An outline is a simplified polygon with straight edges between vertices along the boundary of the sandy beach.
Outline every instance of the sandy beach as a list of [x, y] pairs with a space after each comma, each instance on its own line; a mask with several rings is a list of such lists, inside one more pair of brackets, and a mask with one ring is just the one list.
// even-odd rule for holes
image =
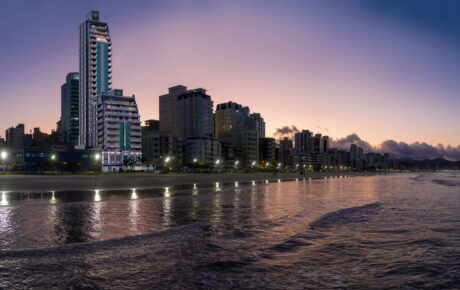
[[100, 189], [101, 190], [127, 189], [136, 188], [140, 189], [145, 188], [153, 188], [171, 186], [182, 184], [201, 184], [217, 182], [249, 181], [254, 180], [277, 179], [285, 180], [299, 178], [319, 178], [344, 175], [356, 176], [375, 175], [375, 173], [351, 172], [329, 172], [325, 173], [315, 172], [311, 172], [304, 175], [297, 173], [278, 173], [275, 178], [272, 173], [246, 173], [224, 174], [164, 174], [164, 175], [144, 173], [129, 173], [82, 175], [0, 175], [0, 191], [36, 192], [52, 190], [59, 191], [72, 190], [72, 191]]

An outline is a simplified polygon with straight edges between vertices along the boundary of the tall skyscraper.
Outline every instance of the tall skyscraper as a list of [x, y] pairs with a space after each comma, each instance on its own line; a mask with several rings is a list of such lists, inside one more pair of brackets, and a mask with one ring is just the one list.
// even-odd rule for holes
[[[206, 89], [198, 88], [182, 94], [177, 97], [176, 112], [176, 133], [183, 137], [212, 137], [214, 134], [213, 107], [213, 103], [210, 96], [206, 94]], [[161, 127], [161, 120], [160, 125]]]
[[61, 131], [63, 142], [76, 145], [78, 144], [79, 128], [79, 73], [74, 72], [72, 73], [68, 73], [66, 78], [66, 82], [62, 85], [61, 90]]
[[87, 16], [86, 20], [80, 25], [80, 44], [79, 48], [80, 58], [80, 80], [79, 103], [79, 145], [97, 148], [97, 96], [108, 92], [111, 88], [111, 58], [112, 52], [111, 41], [108, 24], [99, 20], [99, 11], [91, 11]]

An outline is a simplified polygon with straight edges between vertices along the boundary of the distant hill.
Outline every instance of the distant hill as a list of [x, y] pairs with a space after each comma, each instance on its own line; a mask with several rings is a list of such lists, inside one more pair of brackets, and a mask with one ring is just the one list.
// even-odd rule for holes
[[450, 161], [442, 158], [438, 158], [436, 159], [426, 159], [422, 160], [404, 159], [400, 159], [399, 164], [400, 168], [407, 169], [460, 169], [460, 160], [456, 161]]

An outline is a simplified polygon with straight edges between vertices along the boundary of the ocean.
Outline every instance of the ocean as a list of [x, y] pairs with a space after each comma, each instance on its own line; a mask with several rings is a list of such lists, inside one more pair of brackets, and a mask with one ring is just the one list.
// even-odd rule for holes
[[460, 288], [460, 173], [455, 172], [393, 174], [359, 177], [342, 177], [310, 180], [301, 178], [290, 181], [264, 180], [245, 183], [214, 184], [145, 190], [69, 192], [47, 192], [32, 194], [4, 192], [0, 200], [0, 288], [56, 288], [229, 289], [349, 289], [453, 289]]

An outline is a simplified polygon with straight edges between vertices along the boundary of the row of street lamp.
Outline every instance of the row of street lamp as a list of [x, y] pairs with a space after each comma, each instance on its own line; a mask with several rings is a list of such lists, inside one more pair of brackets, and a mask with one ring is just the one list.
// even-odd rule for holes
[[[342, 166], [336, 166], [338, 167], [330, 166], [325, 166], [321, 168], [325, 170], [331, 169], [330, 170], [334, 169], [339, 170], [344, 170], [351, 169], [350, 167]], [[166, 167], [169, 163], [172, 159], [170, 156], [166, 156], [164, 162]], [[302, 167], [305, 171], [307, 168], [311, 170], [314, 166], [310, 165], [303, 164]], [[222, 162], [221, 159], [218, 159], [214, 162], [215, 166], [219, 166]], [[239, 159], [234, 162], [234, 166], [236, 169], [240, 163]], [[281, 161], [280, 163], [275, 164], [277, 169], [281, 169], [282, 165]], [[256, 167], [256, 161], [252, 161], [251, 163], [251, 167], [254, 168]], [[198, 158], [193, 158], [193, 163], [196, 164], [199, 162]], [[267, 169], [271, 164], [271, 162], [267, 162], [264, 164]], [[296, 164], [295, 169], [297, 170], [300, 166], [299, 164]]]

